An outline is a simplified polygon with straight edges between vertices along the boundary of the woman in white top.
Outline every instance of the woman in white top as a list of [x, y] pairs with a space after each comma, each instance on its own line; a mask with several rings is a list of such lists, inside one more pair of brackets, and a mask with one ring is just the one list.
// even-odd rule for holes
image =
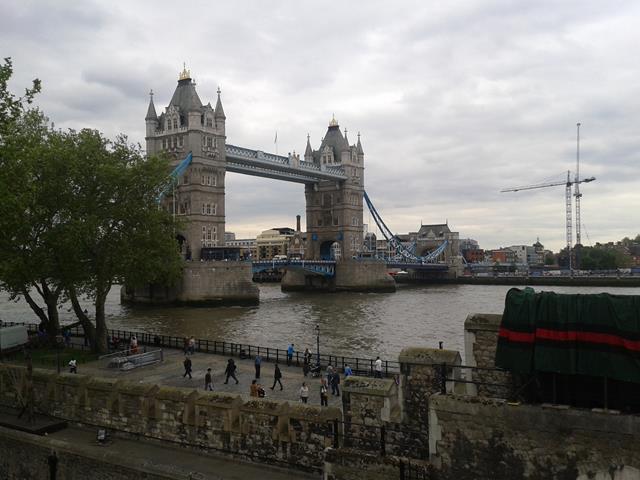
[[306, 404], [308, 402], [309, 392], [309, 388], [306, 384], [304, 381], [299, 391], [300, 398], [301, 402]]

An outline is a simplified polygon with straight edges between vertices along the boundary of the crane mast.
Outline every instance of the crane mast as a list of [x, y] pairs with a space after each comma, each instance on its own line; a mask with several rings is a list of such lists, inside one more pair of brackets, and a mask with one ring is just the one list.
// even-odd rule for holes
[[580, 128], [581, 124], [577, 122], [577, 137], [576, 160], [576, 165], [575, 188], [574, 192], [575, 199], [576, 231], [576, 245], [581, 245], [581, 226], [580, 207], [580, 203], [582, 195], [580, 192], [579, 187], [580, 180], [579, 179], [580, 146]]
[[[580, 212], [580, 199], [582, 196], [579, 189], [579, 184], [595, 181], [595, 177], [589, 177], [584, 179], [580, 179], [579, 170], [579, 164], [580, 148], [579, 144], [580, 138], [580, 128], [581, 124], [577, 122], [577, 141], [576, 164], [576, 173], [573, 181], [571, 178], [571, 172], [567, 170], [567, 178], [565, 182], [559, 182], [543, 183], [512, 188], [501, 190], [502, 193], [507, 192], [513, 192], [564, 185], [565, 189], [566, 240], [567, 250], [569, 258], [569, 269], [572, 271], [572, 196], [576, 197], [576, 211], [575, 215], [576, 227], [576, 245], [581, 245], [581, 236], [580, 227], [581, 223]], [[571, 189], [574, 185], [574, 193], [572, 194]]]

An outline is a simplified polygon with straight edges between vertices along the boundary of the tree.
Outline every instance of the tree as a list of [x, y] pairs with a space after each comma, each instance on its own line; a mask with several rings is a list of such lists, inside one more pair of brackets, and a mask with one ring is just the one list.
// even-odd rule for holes
[[[167, 185], [168, 159], [158, 157], [143, 158], [139, 147], [128, 144], [126, 137], [120, 136], [114, 141], [107, 140], [98, 131], [84, 130], [79, 132], [72, 131], [65, 134], [65, 163], [68, 177], [61, 194], [66, 207], [60, 212], [63, 226], [55, 241], [55, 250], [60, 253], [57, 260], [62, 281], [76, 313], [95, 349], [103, 353], [107, 347], [107, 329], [105, 315], [105, 302], [112, 285], [120, 283], [135, 285], [158, 282], [167, 284], [179, 278], [182, 264], [178, 244], [175, 238], [176, 224], [172, 216], [158, 206], [158, 195]], [[79, 295], [85, 295], [93, 300], [95, 307], [95, 328], [80, 306]]]
[[[53, 336], [59, 331], [57, 308], [63, 294], [68, 297], [94, 348], [98, 351], [106, 351], [106, 325], [104, 308], [108, 292], [115, 283], [141, 284], [151, 282], [169, 283], [180, 276], [181, 263], [175, 233], [177, 227], [171, 215], [159, 208], [157, 198], [168, 182], [168, 159], [157, 157], [144, 158], [139, 146], [130, 145], [123, 135], [112, 142], [95, 130], [60, 132], [47, 127], [45, 118], [38, 110], [25, 108], [40, 87], [39, 82], [21, 98], [16, 99], [6, 88], [12, 73], [11, 61], [7, 58], [0, 71], [0, 286], [16, 297], [22, 295]], [[95, 304], [94, 324], [80, 306], [79, 297], [87, 295]], [[33, 297], [35, 291], [41, 296], [46, 306], [42, 309]]]
[[[9, 91], [8, 82], [13, 72], [11, 60], [6, 57], [4, 65], [0, 65], [0, 287], [8, 291], [12, 298], [23, 296], [50, 334], [55, 334], [59, 327], [57, 306], [63, 288], [52, 276], [51, 263], [47, 261], [45, 239], [48, 230], [55, 218], [55, 195], [42, 196], [38, 184], [37, 169], [49, 131], [46, 117], [37, 109], [29, 107], [40, 88], [39, 80], [34, 80], [32, 88], [26, 90], [24, 96], [18, 98]], [[34, 295], [40, 295], [45, 305], [41, 308]]]

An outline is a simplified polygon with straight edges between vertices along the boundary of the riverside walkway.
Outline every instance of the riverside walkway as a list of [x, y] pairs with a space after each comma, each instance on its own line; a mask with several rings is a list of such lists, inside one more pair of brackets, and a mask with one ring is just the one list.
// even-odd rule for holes
[[[162, 362], [125, 371], [104, 366], [104, 361], [96, 361], [79, 365], [78, 373], [106, 377], [120, 378], [127, 381], [204, 390], [204, 378], [208, 367], [212, 369], [214, 391], [238, 394], [249, 397], [249, 386], [255, 377], [254, 358], [241, 359], [233, 357], [237, 367], [236, 376], [239, 381], [239, 385], [231, 378], [228, 384], [223, 384], [226, 377], [224, 373], [229, 356], [198, 352], [190, 356], [192, 363], [192, 379], [183, 376], [184, 370], [183, 363], [185, 356], [182, 350], [162, 348], [164, 358]], [[283, 376], [281, 380], [284, 388], [281, 392], [278, 385], [271, 391], [275, 362], [262, 362], [261, 377], [258, 381], [265, 388], [268, 398], [278, 400], [299, 401], [299, 392], [302, 382], [306, 382], [310, 389], [309, 404], [320, 405], [320, 377], [304, 376], [301, 366], [287, 366], [285, 362], [279, 364]], [[331, 395], [329, 389], [329, 406], [341, 407], [340, 397]], [[341, 375], [341, 386], [345, 376]], [[324, 370], [322, 375], [327, 377]], [[153, 346], [146, 349], [151, 350]]]

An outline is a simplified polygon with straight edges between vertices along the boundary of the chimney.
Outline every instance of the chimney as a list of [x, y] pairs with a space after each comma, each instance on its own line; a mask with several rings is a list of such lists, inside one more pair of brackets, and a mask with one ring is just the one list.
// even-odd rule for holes
[[301, 223], [300, 225], [301, 220], [301, 216], [300, 215], [296, 215], [296, 231], [299, 232], [301, 231]]

